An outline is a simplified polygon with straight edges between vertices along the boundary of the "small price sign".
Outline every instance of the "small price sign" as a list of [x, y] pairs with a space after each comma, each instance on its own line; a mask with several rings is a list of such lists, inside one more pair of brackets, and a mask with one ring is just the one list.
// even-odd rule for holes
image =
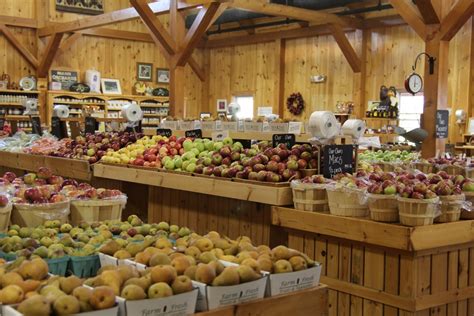
[[229, 131], [215, 131], [217, 132], [213, 132], [211, 136], [213, 141], [222, 141], [225, 139], [223, 138], [229, 137]]
[[85, 133], [88, 134], [94, 134], [97, 129], [97, 122], [95, 118], [93, 117], [86, 117], [85, 120]]
[[3, 130], [5, 123], [5, 119], [1, 118], [0, 119], [0, 130]]
[[53, 135], [59, 139], [65, 138], [64, 137], [64, 135], [62, 133], [61, 123], [61, 119], [58, 117], [52, 117], [51, 132]]
[[32, 129], [32, 131], [33, 133], [41, 136], [42, 135], [42, 131], [41, 126], [40, 117], [36, 116], [35, 117], [31, 117]]
[[197, 129], [193, 130], [185, 131], [185, 137], [194, 138], [202, 138], [202, 130], [200, 129]]
[[295, 146], [296, 139], [295, 134], [274, 134], [273, 133], [272, 138], [273, 147], [277, 147], [280, 144], [285, 144], [289, 150], [290, 149], [291, 149], [294, 144]]
[[444, 139], [448, 137], [449, 119], [449, 111], [447, 110], [438, 110], [436, 114], [436, 138], [440, 139]]
[[353, 172], [353, 164], [354, 160], [353, 155], [353, 149], [354, 149], [352, 145], [330, 145], [324, 147], [324, 164], [323, 173], [324, 177], [332, 179], [336, 175], [340, 173], [349, 173]]
[[158, 128], [156, 132], [157, 134], [158, 135], [166, 137], [168, 137], [168, 138], [172, 136], [172, 130], [170, 129]]

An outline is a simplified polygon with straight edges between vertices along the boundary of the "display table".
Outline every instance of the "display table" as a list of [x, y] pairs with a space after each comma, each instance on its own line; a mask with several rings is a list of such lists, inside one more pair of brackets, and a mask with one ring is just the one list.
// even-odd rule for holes
[[324, 316], [328, 315], [328, 291], [326, 285], [320, 284], [319, 286], [311, 289], [296, 292], [272, 297], [250, 302], [238, 305], [207, 312], [197, 313], [196, 316], [282, 316], [286, 316], [290, 315], [295, 316]]
[[286, 236], [281, 230], [271, 225], [271, 206], [283, 206], [292, 204], [292, 192], [288, 183], [269, 184], [252, 181], [235, 181], [228, 179], [174, 172], [168, 172], [155, 169], [115, 165], [99, 164], [94, 165], [94, 179], [104, 179], [120, 181], [124, 184], [129, 184], [146, 186], [147, 190], [133, 190], [133, 186], [129, 185], [130, 190], [126, 192], [134, 191], [138, 199], [141, 195], [142, 201], [148, 201], [148, 222], [154, 222], [167, 221], [174, 224], [191, 227], [198, 233], [203, 234], [211, 230], [216, 230], [232, 238], [236, 238], [242, 235], [249, 236], [255, 244], [277, 245], [286, 242]]
[[336, 315], [474, 315], [474, 221], [463, 221], [418, 227], [407, 227], [396, 224], [385, 224], [364, 219], [340, 217], [327, 214], [299, 211], [290, 208], [274, 207], [272, 211], [272, 223], [288, 230], [288, 246], [303, 251], [323, 264], [321, 281], [329, 286], [329, 314]]

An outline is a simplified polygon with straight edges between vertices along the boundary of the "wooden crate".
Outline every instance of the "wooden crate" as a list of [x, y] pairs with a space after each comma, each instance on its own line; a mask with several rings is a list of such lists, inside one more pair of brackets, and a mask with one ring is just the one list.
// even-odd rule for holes
[[327, 286], [322, 284], [317, 287], [310, 289], [277, 296], [254, 301], [234, 306], [227, 307], [216, 310], [194, 314], [196, 316], [285, 316], [289, 315], [296, 316], [324, 316], [328, 315], [328, 308], [327, 301], [328, 297]]
[[272, 224], [284, 227], [288, 230], [288, 246], [305, 252], [323, 264], [321, 281], [329, 286], [329, 315], [474, 315], [474, 229], [474, 221], [464, 221], [419, 227], [405, 227], [400, 225], [375, 222], [364, 219], [338, 217], [327, 214], [304, 212], [286, 208], [274, 207], [272, 211]]

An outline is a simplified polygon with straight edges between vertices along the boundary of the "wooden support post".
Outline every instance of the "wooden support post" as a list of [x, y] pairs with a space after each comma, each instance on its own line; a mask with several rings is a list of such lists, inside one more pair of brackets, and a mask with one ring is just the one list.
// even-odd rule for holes
[[59, 47], [64, 34], [65, 33], [54, 33], [49, 40], [40, 64], [38, 68], [38, 77], [43, 78], [43, 77], [47, 77], [50, 67], [54, 59], [56, 53]]
[[339, 25], [333, 24], [329, 24], [328, 27], [342, 52], [350, 65], [354, 73], [359, 73], [361, 70], [361, 61], [348, 39], [345, 34], [343, 28]]
[[[185, 75], [185, 71], [184, 66], [177, 66], [173, 61], [170, 65], [170, 107], [171, 115], [181, 117], [185, 117], [186, 112], [185, 105], [185, 93], [184, 89]], [[177, 8], [177, 0], [172, 0], [170, 3], [170, 29], [171, 35], [175, 42], [177, 47], [181, 46], [184, 40], [186, 34], [184, 17], [179, 12]]]
[[[470, 55], [470, 80], [469, 89], [468, 110], [467, 117], [470, 118], [474, 113], [473, 111], [474, 107], [474, 18], [471, 22], [471, 34]], [[467, 125], [465, 129], [467, 132]]]
[[275, 94], [276, 99], [274, 104], [278, 106], [278, 113], [281, 119], [283, 118], [285, 113], [285, 104], [286, 106], [285, 97], [285, 65], [286, 43], [286, 39], [277, 39], [275, 42], [275, 74], [276, 72], [275, 89], [276, 93]]
[[356, 37], [359, 36], [358, 32], [361, 32], [362, 40], [361, 47], [359, 55], [361, 56], [360, 60], [360, 64], [361, 68], [359, 73], [354, 74], [353, 99], [355, 106], [354, 113], [356, 117], [361, 118], [365, 117], [366, 101], [366, 62], [367, 64], [366, 57], [368, 49], [371, 39], [371, 32], [369, 29], [365, 29], [361, 31], [356, 31]]
[[34, 54], [31, 53], [28, 49], [28, 48], [18, 41], [17, 37], [13, 34], [7, 26], [3, 24], [0, 24], [0, 32], [1, 34], [2, 32], [5, 37], [20, 54], [36, 69], [38, 66], [38, 61]]

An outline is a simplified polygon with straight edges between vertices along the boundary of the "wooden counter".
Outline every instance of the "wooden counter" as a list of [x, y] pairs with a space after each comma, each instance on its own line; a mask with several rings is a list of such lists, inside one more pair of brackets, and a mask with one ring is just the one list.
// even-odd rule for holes
[[327, 214], [298, 211], [289, 208], [272, 207], [272, 224], [288, 230], [288, 246], [303, 251], [323, 264], [321, 281], [329, 286], [329, 315], [474, 315], [474, 220], [417, 227], [407, 227], [396, 224], [385, 224], [364, 219], [340, 217]]
[[324, 316], [328, 315], [328, 306], [327, 302], [328, 296], [328, 291], [326, 285], [321, 284], [314, 288], [310, 289], [263, 299], [237, 305], [222, 308], [217, 310], [195, 314], [195, 316], [275, 316], [279, 315], [286, 316], [290, 315], [295, 316]]
[[48, 167], [54, 174], [85, 181], [90, 181], [92, 176], [92, 170], [89, 162], [84, 160], [70, 159], [49, 156], [20, 153], [13, 153], [0, 151], [0, 165], [3, 167], [26, 171], [37, 172], [40, 167]]

